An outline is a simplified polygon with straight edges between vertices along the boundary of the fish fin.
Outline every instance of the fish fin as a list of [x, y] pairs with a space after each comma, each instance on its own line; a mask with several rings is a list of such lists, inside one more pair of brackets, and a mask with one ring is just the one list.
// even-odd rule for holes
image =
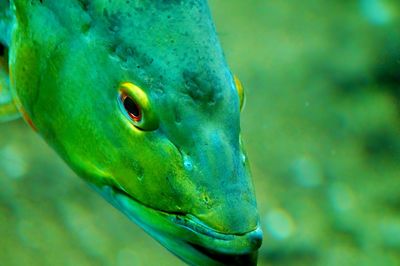
[[[4, 102], [0, 101], [0, 123], [6, 122], [18, 119], [22, 116], [21, 115], [15, 106], [15, 105], [11, 99], [10, 101], [6, 102]], [[0, 95], [0, 97], [1, 99], [3, 95]]]
[[8, 69], [7, 50], [8, 50], [5, 46], [0, 43], [0, 123], [9, 121], [17, 119], [21, 116], [14, 102], [14, 99], [11, 93], [10, 86]]
[[[5, 70], [0, 62], [0, 123], [9, 121], [17, 119], [21, 117], [21, 115], [18, 110], [15, 104], [12, 96], [10, 91], [8, 74], [6, 72], [6, 68]], [[1, 62], [1, 57], [0, 60]]]
[[9, 121], [17, 119], [21, 116], [15, 104], [11, 93], [10, 86], [9, 76], [8, 57], [10, 34], [10, 27], [11, 23], [9, 6], [10, 4], [6, 1], [1, 1], [0, 6], [0, 123]]

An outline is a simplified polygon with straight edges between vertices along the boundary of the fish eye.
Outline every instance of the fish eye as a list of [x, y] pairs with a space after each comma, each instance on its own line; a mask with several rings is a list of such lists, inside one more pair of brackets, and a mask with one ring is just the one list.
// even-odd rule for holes
[[245, 104], [245, 95], [243, 86], [241, 82], [237, 76], [235, 74], [234, 77], [234, 81], [236, 89], [238, 93], [240, 106], [240, 110], [242, 110]]
[[141, 109], [135, 101], [128, 95], [123, 94], [121, 95], [121, 99], [124, 109], [125, 107], [125, 110], [133, 121], [138, 122], [142, 119], [142, 114]]
[[118, 102], [121, 110], [124, 115], [124, 119], [128, 119], [130, 123], [140, 130], [149, 131], [157, 129], [159, 125], [158, 119], [152, 107], [148, 97], [146, 93], [139, 87], [134, 84], [129, 82], [124, 82], [119, 87], [119, 93]]

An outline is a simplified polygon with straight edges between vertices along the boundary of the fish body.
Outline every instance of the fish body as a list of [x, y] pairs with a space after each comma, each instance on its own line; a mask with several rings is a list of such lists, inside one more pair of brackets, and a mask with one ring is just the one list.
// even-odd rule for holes
[[240, 108], [243, 97], [241, 84], [231, 73], [226, 63], [207, 4], [206, 0], [134, 0], [130, 1], [82, 0], [61, 1], [51, 0], [14, 0], [10, 2], [11, 21], [9, 41], [2, 44], [9, 49], [8, 64], [10, 75], [10, 87], [13, 100], [25, 119], [67, 163], [81, 177], [115, 206], [181, 259], [192, 265], [255, 265], [262, 238], [254, 193], [246, 155], [240, 139]]

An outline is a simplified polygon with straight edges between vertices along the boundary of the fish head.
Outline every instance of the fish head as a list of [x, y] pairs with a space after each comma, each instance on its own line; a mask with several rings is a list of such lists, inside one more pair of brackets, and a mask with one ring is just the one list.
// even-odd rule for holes
[[82, 178], [114, 205], [175, 254], [190, 264], [225, 265], [255, 265], [262, 238], [254, 191], [247, 158], [240, 138], [240, 111], [244, 96], [242, 86], [227, 66], [206, 1], [202, 0], [160, 1], [73, 1], [68, 3], [53, 1], [38, 1], [26, 7], [23, 1], [15, 1], [17, 23], [13, 32], [11, 57], [12, 85], [17, 92], [19, 105], [39, 133]]

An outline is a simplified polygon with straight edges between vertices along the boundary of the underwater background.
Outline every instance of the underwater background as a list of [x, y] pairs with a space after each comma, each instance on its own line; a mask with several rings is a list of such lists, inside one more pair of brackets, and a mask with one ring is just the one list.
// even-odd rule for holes
[[[361, 0], [339, 1], [305, 0], [300, 1], [276, 0], [219, 1], [213, 0], [210, 3], [227, 59], [234, 73], [238, 75], [245, 87], [247, 98], [246, 106], [242, 114], [242, 132], [251, 164], [265, 239], [259, 254], [259, 265], [400, 265], [400, 2], [393, 0]], [[119, 266], [146, 265], [185, 265], [85, 185], [22, 120], [0, 125], [0, 265], [115, 265]]]

